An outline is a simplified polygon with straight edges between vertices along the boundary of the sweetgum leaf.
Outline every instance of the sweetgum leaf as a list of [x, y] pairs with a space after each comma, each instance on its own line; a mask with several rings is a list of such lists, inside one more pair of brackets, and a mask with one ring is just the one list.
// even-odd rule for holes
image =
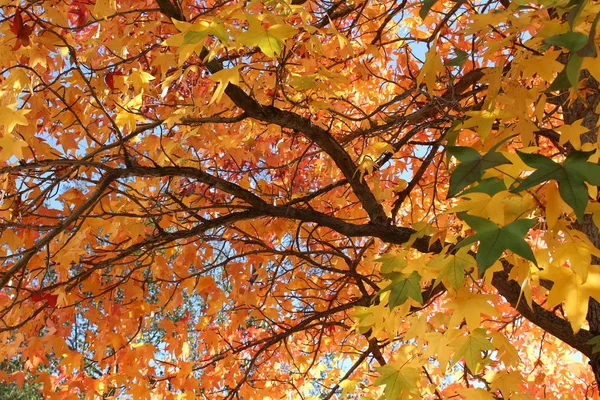
[[477, 151], [469, 147], [451, 146], [447, 146], [447, 151], [461, 162], [455, 169], [450, 178], [450, 185], [448, 193], [448, 197], [453, 197], [465, 188], [481, 179], [485, 170], [501, 165], [511, 163], [503, 155], [495, 150], [504, 142], [500, 142], [484, 155], [480, 155]]
[[389, 298], [389, 307], [392, 309], [405, 303], [409, 297], [410, 297], [418, 301], [419, 303], [423, 303], [423, 301], [420, 283], [421, 276], [414, 270], [409, 277], [404, 274], [398, 273], [389, 274], [389, 278], [393, 282], [382, 291], [391, 291]]
[[464, 213], [461, 213], [457, 215], [476, 231], [474, 235], [469, 237], [457, 244], [456, 248], [460, 248], [478, 241], [480, 243], [476, 257], [479, 273], [482, 274], [500, 258], [505, 250], [510, 250], [514, 253], [532, 262], [537, 265], [537, 262], [529, 244], [523, 239], [527, 233], [538, 221], [531, 219], [519, 219], [503, 227], [498, 226], [490, 220]]
[[582, 222], [589, 196], [585, 182], [589, 183], [596, 186], [600, 185], [600, 165], [593, 163], [587, 161], [594, 152], [573, 151], [567, 158], [562, 165], [555, 162], [549, 158], [541, 155], [518, 152], [517, 153], [524, 163], [537, 170], [526, 178], [516, 187], [511, 190], [515, 192], [519, 192], [533, 187], [550, 180], [556, 180], [559, 186], [559, 192], [563, 200], [573, 209], [578, 220]]

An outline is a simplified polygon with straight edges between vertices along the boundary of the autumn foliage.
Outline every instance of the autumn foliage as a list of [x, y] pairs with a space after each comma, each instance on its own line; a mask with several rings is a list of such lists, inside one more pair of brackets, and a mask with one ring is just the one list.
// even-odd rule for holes
[[0, 382], [34, 385], [48, 399], [130, 398], [135, 399], [595, 399], [600, 397], [600, 233], [598, 117], [600, 110], [600, 66], [597, 44], [600, 3], [590, 0], [489, 1], [269, 0], [247, 2], [200, 0], [0, 0], [0, 364], [22, 366], [22, 370], [0, 371]]

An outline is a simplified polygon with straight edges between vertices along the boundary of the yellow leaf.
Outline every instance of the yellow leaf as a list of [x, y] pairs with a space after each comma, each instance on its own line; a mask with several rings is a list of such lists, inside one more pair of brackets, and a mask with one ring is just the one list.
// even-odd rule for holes
[[134, 87], [135, 93], [143, 92], [143, 90], [148, 88], [148, 83], [156, 78], [152, 75], [142, 70], [136, 70], [127, 77], [127, 81], [131, 83]]
[[564, 213], [570, 214], [573, 210], [567, 205], [559, 194], [557, 185], [553, 182], [548, 182], [544, 187], [545, 191], [546, 207], [546, 220], [547, 224], [550, 229], [554, 228], [560, 217]]
[[249, 26], [247, 30], [239, 35], [237, 39], [238, 42], [247, 46], [254, 47], [259, 47], [262, 52], [269, 57], [273, 57], [281, 53], [283, 42], [295, 35], [296, 29], [290, 26], [278, 24], [270, 26], [268, 29], [263, 28], [261, 23], [255, 16], [248, 14], [246, 16]]
[[218, 82], [218, 85], [214, 92], [209, 104], [221, 102], [220, 101], [225, 91], [228, 84], [238, 85], [240, 81], [239, 68], [241, 67], [237, 66], [229, 69], [224, 69], [213, 74], [210, 78], [213, 81]]
[[587, 207], [586, 209], [586, 213], [591, 213], [593, 221], [596, 226], [596, 227], [600, 229], [600, 203], [597, 203], [589, 202]]
[[183, 33], [185, 33], [192, 29], [194, 25], [188, 22], [177, 20], [179, 19], [171, 18], [171, 20], [176, 29]]
[[597, 80], [600, 80], [600, 64], [597, 57], [584, 57], [583, 59], [583, 63], [581, 68], [589, 71], [592, 76]]
[[182, 346], [181, 355], [183, 361], [187, 361], [189, 357], [190, 353], [190, 346], [189, 342], [185, 341]]
[[534, 55], [520, 63], [520, 68], [522, 68], [524, 76], [531, 77], [537, 75], [548, 82], [552, 82], [555, 78], [556, 74], [560, 72], [565, 66], [556, 60], [561, 53], [560, 51], [549, 51], [540, 56]]
[[136, 123], [139, 121], [144, 121], [144, 118], [139, 115], [129, 111], [125, 110], [119, 110], [115, 119], [115, 122], [119, 128], [123, 130], [124, 132], [129, 133], [133, 132], [136, 128]]
[[488, 302], [494, 299], [492, 295], [487, 295], [470, 292], [468, 288], [462, 288], [458, 293], [455, 299], [445, 304], [445, 308], [454, 309], [452, 316], [449, 323], [449, 327], [455, 327], [465, 320], [470, 331], [475, 331], [480, 325], [480, 319], [482, 314], [490, 316], [496, 316], [497, 312], [495, 308], [491, 306]]
[[346, 398], [346, 397], [349, 393], [350, 395], [354, 393], [356, 386], [359, 382], [358, 380], [348, 380], [346, 379], [339, 383], [339, 385], [342, 389], [342, 398]]
[[483, 389], [477, 388], [470, 388], [464, 389], [459, 391], [459, 394], [466, 400], [494, 400], [495, 398], [491, 393]]
[[462, 129], [475, 127], [476, 126], [478, 127], [477, 132], [481, 138], [483, 140], [487, 139], [491, 131], [492, 126], [496, 119], [501, 118], [509, 117], [510, 114], [499, 109], [494, 109], [491, 111], [484, 110], [480, 111], [469, 111], [464, 114], [471, 117], [461, 124], [458, 128]]
[[0, 146], [2, 149], [2, 159], [7, 160], [14, 156], [18, 159], [22, 159], [23, 157], [22, 149], [28, 146], [27, 142], [21, 139], [15, 139], [12, 135], [5, 133], [0, 139]]
[[444, 71], [444, 66], [440, 57], [435, 50], [437, 49], [433, 45], [426, 54], [426, 58], [422, 68], [417, 78], [417, 85], [420, 85], [424, 78], [425, 80], [428, 92], [432, 95], [436, 89], [436, 82], [437, 74]]
[[380, 386], [385, 385], [384, 394], [384, 398], [388, 400], [395, 400], [403, 398], [409, 393], [418, 393], [418, 385], [420, 373], [416, 368], [408, 367], [398, 367], [395, 365], [389, 364], [378, 368], [380, 375], [374, 383], [374, 385]]
[[487, 380], [491, 381], [491, 389], [500, 391], [505, 399], [510, 398], [512, 394], [520, 392], [520, 386], [523, 380], [519, 372], [513, 371], [512, 372], [506, 371], [499, 371]]
[[590, 130], [582, 125], [583, 119], [580, 119], [569, 125], [566, 124], [554, 129], [556, 131], [560, 133], [559, 144], [564, 145], [568, 141], [571, 143], [574, 149], [579, 150], [581, 149], [581, 135], [588, 132]]
[[376, 163], [372, 156], [368, 155], [363, 155], [359, 160], [357, 168], [357, 172], [359, 173], [359, 178], [361, 181], [363, 180], [365, 175], [373, 174], [372, 173], [376, 165]]
[[600, 301], [600, 266], [594, 265], [589, 266], [587, 282], [583, 283], [581, 278], [574, 273], [574, 271], [568, 268], [551, 264], [549, 268], [543, 270], [538, 273], [541, 278], [554, 282], [548, 298], [547, 306], [551, 308], [563, 303], [568, 318], [574, 332], [577, 333], [585, 321], [587, 315], [589, 298], [592, 297]]
[[0, 106], [0, 124], [4, 126], [6, 133], [11, 133], [16, 125], [20, 125], [25, 126], [30, 125], [25, 115], [31, 111], [27, 109], [16, 110], [16, 111], [11, 108], [4, 106]]
[[438, 257], [433, 259], [429, 264], [432, 268], [441, 269], [435, 283], [436, 285], [441, 281], [453, 288], [457, 291], [462, 286], [465, 276], [465, 271], [471, 271], [476, 267], [476, 262], [474, 258], [468, 254], [469, 249], [467, 247], [463, 247], [455, 254], [450, 255], [446, 258]]
[[93, 12], [94, 17], [98, 19], [103, 19], [115, 13], [116, 8], [116, 0], [97, 0], [94, 7]]
[[451, 349], [449, 346], [450, 341], [447, 335], [439, 332], [433, 332], [425, 333], [425, 338], [428, 342], [424, 356], [436, 356], [442, 370], [445, 370], [450, 360], [451, 356]]
[[520, 359], [518, 351], [516, 349], [502, 333], [498, 332], [494, 332], [490, 334], [490, 338], [493, 345], [498, 351], [498, 358], [507, 366], [516, 366], [520, 363]]

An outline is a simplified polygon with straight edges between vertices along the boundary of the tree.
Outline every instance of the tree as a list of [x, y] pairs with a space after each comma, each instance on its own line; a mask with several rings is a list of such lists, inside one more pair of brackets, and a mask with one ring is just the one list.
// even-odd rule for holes
[[600, 68], [597, 57], [598, 4], [581, 0], [510, 1], [343, 1], [269, 0], [252, 2], [177, 0], [2, 1], [1, 137], [0, 360], [21, 365], [27, 370], [0, 374], [5, 383], [34, 384], [48, 398], [266, 399], [271, 398], [495, 399], [598, 398], [600, 375], [600, 234], [598, 122]]
[[43, 397], [35, 386], [40, 384], [32, 385], [27, 382], [27, 378], [32, 379], [23, 370], [23, 366], [16, 363], [6, 364], [0, 365], [2, 371], [6, 374], [14, 374], [14, 382], [7, 384], [0, 384], [0, 399], [5, 400], [29, 400], [42, 399]]

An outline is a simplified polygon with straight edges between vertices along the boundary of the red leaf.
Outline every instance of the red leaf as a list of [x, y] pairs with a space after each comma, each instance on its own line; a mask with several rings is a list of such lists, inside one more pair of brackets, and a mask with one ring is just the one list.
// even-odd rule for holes
[[28, 47], [30, 43], [30, 36], [33, 31], [32, 27], [29, 26], [24, 23], [20, 11], [17, 11], [12, 22], [11, 27], [11, 31], [17, 36], [17, 40], [13, 50], [17, 50], [22, 46]]
[[114, 90], [114, 74], [113, 72], [109, 72], [105, 75], [104, 79], [107, 86], [112, 90]]
[[44, 296], [44, 298], [47, 302], [48, 306], [55, 308], [57, 304], [58, 295], [54, 295], [49, 293], [45, 293]]
[[58, 295], [55, 295], [48, 292], [36, 292], [31, 295], [31, 300], [36, 301], [34, 302], [42, 301], [46, 301], [49, 307], [55, 308], [57, 304]]
[[43, 293], [38, 292], [31, 294], [31, 300], [33, 300], [35, 302], [42, 301], [43, 299]]
[[11, 25], [11, 30], [14, 34], [18, 36], [23, 26], [23, 20], [20, 11], [17, 11], [14, 17], [13, 21]]
[[177, 322], [184, 323], [188, 323], [190, 318], [190, 312], [191, 311], [187, 310], [183, 317], [179, 319], [179, 321]]
[[71, 7], [68, 13], [70, 22], [76, 27], [80, 27], [86, 24], [88, 20], [89, 12], [84, 3], [78, 2], [74, 2]]

